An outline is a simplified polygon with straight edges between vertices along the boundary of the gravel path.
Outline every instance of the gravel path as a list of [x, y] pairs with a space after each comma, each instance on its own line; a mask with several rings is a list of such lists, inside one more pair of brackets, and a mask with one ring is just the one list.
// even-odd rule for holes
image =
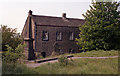
[[[49, 61], [40, 63], [27, 63], [26, 65], [29, 67], [37, 67], [41, 65], [41, 64], [50, 63], [58, 62], [58, 60], [51, 60], [53, 61]], [[117, 58], [119, 56], [108, 56], [104, 57], [72, 57], [71, 59], [76, 59], [83, 58], [96, 59], [100, 59], [113, 58]], [[67, 58], [69, 59], [71, 58]]]

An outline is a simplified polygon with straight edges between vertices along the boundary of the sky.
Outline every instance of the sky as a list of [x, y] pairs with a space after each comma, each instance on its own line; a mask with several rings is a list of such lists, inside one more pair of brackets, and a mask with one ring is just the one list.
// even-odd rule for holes
[[91, 6], [91, 0], [0, 0], [0, 25], [7, 25], [9, 27], [13, 28], [17, 28], [19, 33], [21, 33], [26, 20], [28, 15], [28, 11], [31, 10], [32, 10], [34, 15], [38, 15], [53, 16], [62, 17], [62, 13], [66, 13], [66, 16], [69, 18], [76, 18], [83, 19], [85, 18], [81, 15], [86, 13], [86, 11], [90, 9], [89, 6], [90, 4]]

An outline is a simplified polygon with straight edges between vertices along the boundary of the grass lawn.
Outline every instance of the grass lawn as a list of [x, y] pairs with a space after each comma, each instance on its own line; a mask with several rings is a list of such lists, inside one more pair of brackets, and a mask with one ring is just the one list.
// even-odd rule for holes
[[[57, 62], [55, 63], [47, 63], [43, 64], [38, 67], [34, 68], [29, 68], [26, 66], [22, 64], [19, 64], [15, 66], [13, 65], [7, 65], [3, 66], [4, 70], [3, 68], [3, 73], [6, 74], [118, 74], [118, 58], [109, 58], [107, 59], [75, 59], [72, 61], [73, 60], [69, 60], [69, 62], [67, 66], [59, 65], [61, 64]], [[80, 56], [84, 57], [87, 56], [92, 57], [107, 56], [118, 56], [118, 51], [92, 51], [88, 52], [80, 53], [72, 54], [72, 55], [76, 56]], [[67, 55], [69, 54], [64, 54]]]
[[[74, 59], [73, 61], [69, 61], [69, 64], [66, 66], [62, 66], [58, 63], [50, 63], [44, 64], [40, 66], [35, 68], [36, 71], [40, 74], [118, 74], [118, 58], [111, 58], [107, 59]], [[87, 57], [85, 56], [90, 57], [94, 57], [109, 56], [118, 56], [118, 51], [114, 50], [110, 50], [112, 51], [92, 51], [80, 53], [72, 54], [71, 55], [76, 56]], [[68, 54], [63, 54], [66, 55], [70, 55]]]
[[111, 58], [109, 59], [74, 59], [73, 61], [69, 61], [69, 64], [66, 66], [60, 65], [60, 64], [56, 62], [57, 63], [49, 63], [43, 64], [38, 67], [34, 68], [29, 68], [22, 64], [12, 65], [2, 66], [4, 67], [3, 70], [3, 74], [118, 74], [118, 58]]
[[118, 50], [114, 50], [108, 51], [98, 50], [100, 51], [91, 51], [79, 53], [73, 54], [70, 55], [81, 57], [97, 57], [110, 56], [118, 56]]
[[74, 59], [73, 61], [69, 61], [69, 64], [66, 66], [62, 66], [58, 63], [47, 63], [35, 68], [36, 71], [40, 74], [118, 74], [118, 58], [113, 58], [109, 59]]
[[[103, 51], [103, 50], [96, 51], [92, 50], [94, 51], [90, 51], [79, 53], [70, 54], [68, 53], [62, 55], [72, 55], [76, 57], [97, 57], [110, 56], [118, 56], [118, 52], [119, 50]], [[45, 58], [47, 58], [60, 57], [61, 55], [57, 56], [49, 56]], [[42, 59], [43, 59], [43, 58], [42, 57]]]

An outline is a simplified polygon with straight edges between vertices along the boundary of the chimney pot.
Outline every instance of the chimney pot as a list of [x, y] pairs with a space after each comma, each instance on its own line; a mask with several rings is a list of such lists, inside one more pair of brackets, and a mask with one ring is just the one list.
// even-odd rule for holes
[[62, 17], [65, 18], [66, 18], [66, 13], [62, 13]]
[[28, 15], [32, 15], [32, 11], [30, 10], [29, 9]]

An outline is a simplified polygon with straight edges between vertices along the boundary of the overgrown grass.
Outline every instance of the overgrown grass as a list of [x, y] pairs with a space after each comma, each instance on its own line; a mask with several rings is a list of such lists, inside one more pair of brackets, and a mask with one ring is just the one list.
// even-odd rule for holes
[[38, 74], [35, 70], [34, 68], [29, 68], [23, 64], [18, 64], [20, 63], [14, 64], [9, 64], [11, 63], [7, 64], [9, 63], [3, 63], [2, 66], [2, 74]]
[[[83, 58], [85, 59], [76, 59], [70, 60], [68, 61], [68, 65], [62, 66], [64, 65], [59, 65], [61, 64], [57, 62], [55, 63], [47, 63], [43, 64], [38, 67], [34, 68], [29, 68], [23, 64], [8, 64], [4, 63], [3, 65], [2, 72], [4, 74], [118, 74], [118, 58], [101, 59], [87, 59]], [[73, 54], [71, 55], [78, 56], [83, 56], [83, 57], [85, 56], [90, 57], [95, 56], [93, 57], [104, 56], [118, 56], [118, 51], [92, 51], [88, 52], [82, 53]], [[67, 55], [69, 54], [64, 54]]]
[[[38, 73], [39, 71], [39, 74], [118, 74], [118, 58], [110, 58], [108, 59], [74, 59], [73, 61], [69, 61], [69, 64], [66, 66], [62, 66], [58, 63], [50, 63], [44, 64], [40, 66], [35, 68]], [[99, 50], [101, 51], [92, 51], [80, 53], [72, 54], [63, 54], [66, 55], [71, 55], [85, 57], [95, 57], [110, 56], [118, 56], [118, 51], [114, 50], [109, 51], [105, 51]]]
[[76, 59], [72, 61], [69, 61], [69, 64], [66, 66], [62, 66], [58, 63], [47, 63], [35, 68], [38, 73], [39, 71], [39, 74], [118, 74], [118, 58], [112, 58], [110, 59]]
[[92, 50], [94, 51], [82, 52], [82, 53], [70, 54], [74, 56], [87, 57], [97, 57], [110, 56], [118, 56], [118, 50], [105, 51], [101, 50], [97, 51]]
[[65, 66], [63, 66], [58, 63], [49, 63], [43, 64], [38, 67], [34, 68], [29, 68], [22, 64], [10, 65], [3, 64], [3, 72], [1, 73], [6, 74], [118, 74], [118, 58], [110, 58], [108, 59], [74, 59], [73, 61], [69, 61], [69, 64]]

